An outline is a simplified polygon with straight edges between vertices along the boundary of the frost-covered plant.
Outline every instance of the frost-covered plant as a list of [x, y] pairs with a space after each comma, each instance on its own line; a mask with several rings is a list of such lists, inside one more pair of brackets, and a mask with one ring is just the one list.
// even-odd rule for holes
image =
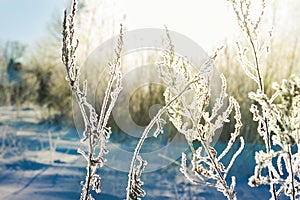
[[[278, 199], [278, 197], [284, 190], [284, 194], [294, 200], [300, 198], [300, 188], [299, 184], [300, 179], [299, 175], [300, 171], [299, 164], [299, 111], [299, 77], [293, 77], [289, 80], [283, 80], [281, 85], [275, 83], [273, 87], [276, 91], [271, 97], [267, 96], [264, 89], [264, 83], [261, 71], [261, 56], [270, 52], [269, 43], [272, 35], [272, 31], [262, 44], [259, 29], [266, 5], [264, 0], [260, 0], [260, 15], [255, 17], [251, 13], [254, 11], [250, 0], [230, 0], [237, 17], [239, 25], [250, 46], [242, 48], [238, 42], [239, 59], [242, 67], [248, 76], [257, 83], [258, 87], [257, 91], [249, 93], [249, 98], [254, 100], [255, 104], [252, 104], [250, 110], [253, 115], [253, 120], [258, 122], [257, 131], [263, 139], [266, 149], [256, 152], [255, 158], [256, 162], [254, 173], [249, 179], [249, 185], [253, 187], [265, 184], [270, 186], [271, 199]], [[246, 53], [250, 48], [251, 54]], [[265, 168], [268, 173], [263, 173]]]
[[128, 200], [132, 200], [141, 199], [138, 197], [143, 197], [147, 194], [146, 193], [142, 188], [143, 183], [140, 178], [141, 178], [142, 173], [147, 164], [147, 161], [142, 158], [140, 154], [139, 154], [141, 149], [144, 142], [151, 130], [155, 129], [153, 134], [154, 138], [159, 136], [159, 134], [163, 133], [163, 128], [166, 122], [162, 117], [163, 114], [166, 113], [170, 106], [181, 96], [188, 91], [190, 87], [194, 82], [198, 80], [198, 78], [196, 75], [193, 79], [186, 83], [186, 85], [180, 89], [182, 90], [177, 93], [177, 94], [173, 96], [167, 104], [161, 108], [146, 127], [135, 149], [134, 154], [132, 159], [128, 176], [128, 182], [126, 199]]
[[[261, 184], [272, 184], [280, 186], [276, 191], [276, 195], [274, 199], [278, 197], [282, 192], [291, 199], [296, 199], [300, 198], [300, 150], [299, 152], [300, 144], [300, 77], [293, 76], [288, 80], [283, 80], [281, 84], [275, 83], [274, 82], [273, 87], [276, 91], [270, 100], [265, 94], [259, 93], [250, 93], [249, 97], [257, 102], [260, 107], [260, 110], [257, 105], [252, 105], [250, 110], [253, 114], [253, 120], [258, 122], [258, 132], [264, 138], [266, 131], [269, 131], [271, 136], [271, 149], [269, 153], [262, 151], [257, 152], [255, 156], [256, 164], [254, 175], [249, 178], [249, 186], [257, 186]], [[272, 171], [273, 178], [264, 175], [262, 171], [265, 167]], [[276, 99], [278, 103], [274, 102]]]
[[120, 62], [123, 40], [122, 25], [121, 27], [117, 47], [115, 50], [115, 57], [112, 62], [108, 64], [110, 78], [105, 93], [100, 113], [98, 114], [95, 109], [87, 100], [87, 80], [83, 81], [82, 86], [80, 84], [80, 68], [76, 62], [76, 50], [78, 46], [78, 40], [75, 41], [74, 36], [74, 23], [76, 11], [76, 0], [74, 0], [72, 6], [71, 14], [67, 15], [67, 11], [64, 12], [63, 29], [62, 61], [66, 68], [67, 77], [66, 78], [79, 106], [85, 129], [83, 133], [83, 139], [80, 141], [87, 146], [87, 150], [78, 149], [78, 152], [84, 157], [87, 162], [86, 170], [87, 170], [85, 181], [82, 184], [81, 200], [89, 200], [94, 199], [90, 193], [92, 189], [99, 194], [100, 190], [100, 177], [97, 173], [97, 170], [104, 165], [105, 161], [104, 155], [108, 153], [106, 145], [111, 133], [111, 129], [108, 125], [108, 120], [119, 94], [122, 89], [121, 83], [122, 75], [120, 69]]
[[11, 132], [10, 131], [7, 125], [3, 127], [1, 127], [0, 132], [0, 159], [2, 159], [6, 157], [17, 156], [22, 155], [23, 151], [24, 152], [25, 147], [19, 142], [16, 134]]
[[[233, 97], [229, 97], [228, 105], [226, 107], [224, 102], [227, 97], [226, 90], [226, 82], [225, 77], [221, 74], [222, 86], [220, 95], [216, 100], [211, 110], [208, 109], [211, 95], [211, 82], [212, 66], [216, 57], [218, 52], [207, 60], [200, 68], [199, 72], [193, 74], [191, 65], [187, 59], [179, 56], [175, 56], [172, 43], [169, 35], [167, 33], [170, 47], [163, 55], [164, 60], [159, 65], [160, 72], [162, 80], [167, 86], [164, 96], [166, 103], [171, 105], [167, 109], [170, 120], [179, 132], [184, 135], [192, 153], [192, 158], [191, 162], [192, 166], [191, 172], [194, 174], [191, 176], [187, 166], [187, 157], [185, 153], [182, 153], [181, 171], [190, 182], [196, 184], [202, 184], [215, 187], [219, 191], [223, 193], [228, 199], [236, 199], [235, 184], [235, 176], [231, 177], [231, 182], [230, 187], [226, 179], [229, 171], [236, 158], [241, 152], [244, 146], [244, 139], [240, 137], [241, 147], [235, 152], [226, 168], [222, 160], [229, 152], [239, 135], [242, 124], [241, 119], [241, 115], [238, 102]], [[226, 148], [219, 155], [213, 146], [213, 139], [217, 131], [223, 127], [224, 123], [230, 122], [229, 117], [234, 110], [235, 130], [231, 133], [231, 137]], [[183, 94], [179, 96], [177, 95], [184, 90]], [[225, 107], [225, 112], [221, 110]], [[185, 87], [189, 84], [188, 88]]]
[[[173, 109], [177, 106], [186, 106], [186, 101], [183, 101], [182, 105], [179, 102], [186, 98], [185, 96], [191, 92], [194, 92], [194, 100], [189, 106], [194, 106], [198, 109], [193, 110], [189, 109], [189, 115], [191, 120], [195, 118], [204, 119], [211, 122], [205, 124], [210, 127], [201, 127], [200, 121], [195, 122], [195, 127], [190, 129], [191, 135], [186, 135], [191, 146], [193, 141], [198, 140], [198, 136], [201, 137], [201, 141], [205, 142], [204, 146], [205, 151], [209, 153], [208, 157], [204, 156], [202, 157], [208, 159], [205, 161], [211, 161], [211, 167], [213, 168], [212, 179], [216, 178], [219, 182], [213, 184], [227, 196], [230, 196], [230, 199], [235, 199], [234, 184], [235, 186], [234, 177], [231, 187], [229, 188], [225, 180], [227, 174], [235, 159], [243, 148], [243, 140], [241, 137], [242, 146], [234, 156], [228, 167], [226, 168], [219, 162], [230, 149], [239, 133], [241, 125], [239, 106], [234, 98], [230, 96], [230, 104], [227, 109], [222, 115], [218, 115], [218, 112], [222, 107], [224, 99], [226, 96], [225, 90], [226, 88], [224, 76], [221, 76], [224, 84], [223, 87], [223, 92], [216, 103], [211, 116], [205, 115], [209, 113], [203, 112], [208, 105], [209, 97], [208, 83], [205, 81], [211, 69], [211, 65], [216, 55], [215, 55], [208, 59], [201, 68], [202, 70], [192, 75], [187, 67], [189, 64], [187, 60], [181, 57], [176, 62], [175, 59], [174, 52], [170, 36], [167, 30], [167, 34], [170, 44], [171, 50], [166, 50], [163, 56], [164, 61], [158, 63], [159, 68], [158, 68], [163, 81], [168, 87], [165, 93], [166, 103], [158, 112], [146, 127], [135, 149], [134, 154], [132, 159], [128, 176], [127, 194], [126, 197], [127, 200], [135, 200], [145, 196], [146, 192], [142, 188], [143, 182], [141, 179], [141, 175], [147, 164], [147, 161], [142, 158], [140, 154], [140, 151], [144, 142], [151, 130], [155, 129], [153, 135], [157, 138], [163, 132], [163, 128], [166, 122], [161, 116], [165, 113], [171, 113]], [[234, 108], [237, 115], [235, 117], [237, 122], [235, 128], [236, 128], [227, 147], [221, 155], [217, 159], [216, 152], [210, 145], [212, 141], [215, 131], [222, 127], [223, 123], [228, 121], [229, 115]], [[193, 149], [196, 157], [196, 153], [199, 159], [194, 162], [196, 167], [201, 165], [201, 155]], [[202, 132], [197, 133], [197, 138], [192, 129], [197, 129], [208, 128]], [[176, 127], [180, 130], [184, 130], [182, 128]], [[199, 171], [199, 177], [202, 175]], [[178, 113], [176, 114], [180, 115], [183, 113]], [[173, 121], [174, 125], [178, 125]]]
[[172, 97], [166, 105], [161, 108], [146, 127], [142, 134], [142, 135], [135, 149], [134, 154], [132, 159], [128, 176], [127, 194], [126, 197], [127, 200], [132, 200], [141, 199], [138, 197], [144, 197], [147, 193], [142, 189], [143, 181], [141, 181], [141, 175], [147, 164], [147, 161], [143, 159], [139, 153], [141, 149], [144, 142], [151, 130], [155, 129], [153, 133], [154, 137], [158, 137], [163, 132], [163, 128], [166, 122], [162, 117], [162, 116], [176, 100], [186, 92], [187, 92], [190, 87], [194, 82], [198, 80], [198, 76], [196, 76], [188, 82], [181, 89], [177, 94]]

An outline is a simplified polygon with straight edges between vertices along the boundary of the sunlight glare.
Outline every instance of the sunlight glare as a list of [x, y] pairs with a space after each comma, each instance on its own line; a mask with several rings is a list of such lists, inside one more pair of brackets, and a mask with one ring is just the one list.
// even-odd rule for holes
[[166, 0], [162, 1], [158, 0], [146, 1], [134, 0], [130, 0], [125, 2], [123, 6], [126, 16], [126, 23], [127, 30], [131, 30], [139, 28], [164, 28], [164, 24], [171, 30], [176, 31], [189, 37], [199, 44], [206, 50], [214, 48], [222, 42], [230, 35], [232, 35], [235, 29], [233, 21], [234, 19], [229, 6], [228, 2], [221, 0], [194, 0], [178, 1]]

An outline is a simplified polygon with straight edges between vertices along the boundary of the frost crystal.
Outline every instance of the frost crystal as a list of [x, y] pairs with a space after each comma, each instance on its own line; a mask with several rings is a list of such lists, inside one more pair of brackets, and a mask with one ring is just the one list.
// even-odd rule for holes
[[66, 11], [64, 12], [63, 31], [62, 61], [66, 68], [67, 76], [67, 80], [79, 106], [85, 128], [83, 134], [83, 139], [80, 141], [87, 146], [87, 150], [78, 149], [78, 152], [84, 157], [87, 162], [87, 166], [86, 168], [87, 172], [85, 181], [82, 187], [82, 191], [80, 199], [85, 200], [94, 198], [90, 195], [90, 190], [95, 190], [98, 194], [100, 191], [100, 176], [96, 174], [99, 167], [102, 167], [106, 161], [104, 155], [108, 153], [106, 145], [111, 133], [111, 129], [108, 126], [108, 120], [117, 98], [121, 90], [122, 90], [121, 83], [122, 76], [120, 70], [120, 64], [121, 52], [123, 44], [123, 38], [122, 25], [120, 30], [120, 34], [117, 47], [115, 51], [115, 58], [109, 65], [109, 74], [110, 78], [106, 90], [100, 113], [99, 115], [95, 109], [87, 100], [87, 82], [85, 79], [81, 89], [80, 82], [80, 67], [77, 65], [75, 53], [78, 46], [78, 40], [74, 43], [74, 23], [76, 11], [76, 0], [74, 0], [72, 6], [71, 12], [68, 16]]
[[[173, 50], [170, 38], [168, 35], [170, 45], [170, 49], [165, 50], [163, 56], [163, 60], [159, 65], [159, 70], [161, 78], [167, 86], [166, 90], [164, 94], [166, 104], [171, 106], [167, 108], [169, 119], [180, 133], [184, 134], [192, 153], [192, 169], [187, 169], [187, 161], [186, 154], [182, 152], [182, 162], [180, 170], [189, 181], [195, 184], [203, 184], [216, 187], [217, 190], [221, 192], [229, 199], [236, 199], [236, 194], [234, 190], [235, 184], [235, 177], [232, 178], [230, 187], [227, 183], [226, 177], [231, 166], [244, 147], [244, 141], [241, 137], [241, 147], [233, 157], [227, 167], [220, 161], [229, 151], [239, 135], [241, 126], [241, 114], [239, 109], [239, 105], [233, 97], [229, 97], [229, 104], [223, 113], [221, 110], [225, 106], [224, 102], [227, 96], [226, 91], [226, 82], [225, 77], [221, 74], [222, 86], [220, 96], [216, 100], [210, 113], [208, 109], [210, 98], [210, 86], [212, 70], [212, 65], [216, 55], [209, 58], [201, 67], [199, 72], [194, 74], [191, 72], [192, 67], [185, 57], [176, 57]], [[227, 146], [218, 158], [217, 152], [212, 145], [213, 138], [217, 130], [223, 127], [224, 123], [229, 123], [230, 114], [235, 112], [235, 129]], [[193, 143], [199, 143], [202, 145], [196, 148]], [[177, 98], [173, 98], [179, 94], [183, 94]]]
[[[276, 196], [283, 192], [292, 199], [300, 198], [299, 186], [300, 186], [299, 152], [300, 116], [299, 118], [300, 108], [299, 103], [298, 103], [300, 95], [300, 86], [299, 77], [293, 75], [289, 80], [283, 80], [281, 85], [274, 83], [273, 86], [277, 100], [278, 99], [277, 103], [274, 103], [275, 98], [269, 99], [264, 95], [254, 93], [249, 96], [260, 104], [261, 110], [260, 112], [256, 106], [252, 105], [250, 110], [253, 114], [253, 120], [258, 121], [259, 122], [258, 131], [264, 138], [266, 140], [270, 140], [271, 148], [276, 146], [279, 148], [270, 149], [270, 152], [258, 151], [255, 156], [256, 164], [255, 173], [249, 180], [249, 186], [257, 186], [261, 184], [269, 184], [280, 185], [280, 189], [276, 191]], [[267, 167], [272, 174], [268, 176], [262, 176], [262, 170]], [[270, 138], [266, 137], [271, 134]]]

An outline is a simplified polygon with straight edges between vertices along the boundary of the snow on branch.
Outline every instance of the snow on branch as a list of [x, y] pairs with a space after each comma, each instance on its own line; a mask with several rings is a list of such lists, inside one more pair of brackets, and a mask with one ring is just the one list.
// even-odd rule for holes
[[76, 8], [77, 2], [74, 0], [72, 4], [71, 13], [67, 15], [67, 11], [64, 12], [63, 29], [62, 61], [65, 66], [67, 75], [66, 79], [69, 83], [72, 92], [75, 97], [79, 107], [84, 124], [83, 139], [80, 141], [87, 146], [87, 150], [78, 149], [78, 152], [84, 157], [87, 162], [86, 168], [87, 172], [85, 180], [82, 184], [82, 191], [80, 199], [84, 200], [93, 199], [90, 193], [91, 189], [98, 193], [100, 192], [100, 182], [101, 178], [97, 173], [98, 168], [103, 166], [106, 160], [103, 156], [109, 152], [106, 145], [111, 133], [111, 128], [107, 126], [108, 120], [117, 98], [122, 88], [121, 84], [122, 76], [120, 69], [121, 54], [123, 43], [123, 30], [121, 25], [117, 46], [115, 50], [115, 57], [111, 63], [108, 63], [110, 78], [106, 90], [100, 114], [98, 114], [95, 108], [87, 100], [87, 81], [84, 80], [81, 88], [80, 79], [80, 68], [76, 61], [76, 52], [79, 42], [80, 41], [74, 39], [74, 35]]
[[[229, 0], [235, 13], [240, 27], [248, 43], [242, 48], [240, 44], [238, 46], [239, 57], [241, 65], [247, 75], [257, 83], [258, 87], [257, 91], [249, 93], [249, 98], [255, 102], [249, 107], [253, 115], [253, 121], [258, 122], [257, 130], [258, 134], [263, 138], [265, 146], [265, 150], [256, 151], [255, 158], [256, 164], [253, 175], [249, 178], [248, 184], [253, 187], [256, 187], [263, 184], [270, 186], [271, 199], [277, 200], [281, 192], [293, 200], [300, 198], [300, 188], [299, 147], [300, 143], [299, 139], [300, 131], [300, 80], [299, 76], [294, 75], [287, 80], [282, 80], [282, 84], [276, 83], [273, 84], [274, 94], [270, 97], [265, 93], [263, 77], [261, 73], [261, 56], [270, 53], [270, 40], [272, 36], [272, 31], [269, 31], [267, 37], [261, 45], [262, 38], [259, 26], [261, 23], [267, 1], [263, 0], [258, 1], [260, 5], [260, 13], [256, 18], [250, 13], [257, 12], [257, 8], [252, 7], [252, 0]], [[253, 53], [251, 55], [245, 53], [248, 49]], [[262, 173], [265, 168], [268, 173]]]
[[[226, 177], [228, 172], [237, 156], [239, 155], [244, 147], [244, 140], [240, 136], [241, 146], [233, 156], [227, 167], [221, 162], [222, 158], [229, 152], [239, 135], [241, 126], [242, 126], [240, 108], [238, 103], [233, 97], [229, 97], [229, 104], [224, 111], [222, 111], [225, 106], [224, 102], [227, 98], [226, 89], [226, 81], [224, 75], [221, 75], [222, 85], [220, 95], [216, 100], [212, 108], [211, 114], [208, 110], [211, 93], [210, 88], [212, 69], [212, 65], [217, 54], [209, 58], [201, 67], [198, 73], [192, 73], [192, 66], [184, 57], [176, 56], [174, 54], [170, 38], [168, 37], [170, 45], [163, 55], [163, 60], [159, 65], [159, 71], [162, 79], [167, 86], [164, 96], [166, 103], [171, 105], [167, 108], [169, 119], [180, 133], [184, 135], [190, 147], [192, 154], [192, 161], [191, 159], [193, 177], [188, 171], [187, 166], [187, 161], [185, 153], [182, 154], [182, 164], [180, 170], [188, 180], [195, 184], [203, 184], [204, 181], [208, 186], [214, 186], [217, 190], [221, 192], [229, 199], [236, 199], [235, 184], [235, 177], [231, 177], [231, 183], [229, 186]], [[231, 134], [231, 138], [223, 152], [218, 157], [218, 153], [213, 147], [212, 142], [217, 130], [221, 129], [225, 123], [230, 122], [230, 115], [234, 112], [235, 125], [235, 129]], [[194, 80], [186, 92], [170, 104], [171, 100], [192, 80]], [[200, 143], [200, 147], [195, 147], [194, 143]]]

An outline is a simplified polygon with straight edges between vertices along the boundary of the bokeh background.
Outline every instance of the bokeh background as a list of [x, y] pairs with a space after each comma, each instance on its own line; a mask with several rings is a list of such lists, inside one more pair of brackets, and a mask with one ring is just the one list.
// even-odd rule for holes
[[[192, 39], [211, 55], [217, 47], [225, 46], [225, 50], [219, 57], [216, 66], [220, 72], [225, 74], [228, 81], [228, 93], [236, 97], [241, 104], [244, 123], [243, 133], [249, 141], [256, 139], [255, 129], [248, 108], [250, 103], [247, 97], [248, 92], [254, 89], [254, 84], [242, 73], [237, 60], [235, 41], [244, 40], [239, 33], [234, 14], [228, 2], [224, 0], [202, 1], [189, 0], [184, 3], [180, 1], [139, 1], [135, 0], [121, 1], [105, 1], [88, 0], [79, 2], [79, 9], [77, 19], [77, 37], [80, 41], [80, 47], [78, 51], [78, 59], [80, 64], [84, 63], [90, 53], [105, 41], [118, 34], [120, 22], [124, 25], [125, 31], [141, 28], [164, 28], [165, 24], [169, 29], [180, 33]], [[33, 0], [19, 1], [15, 0], [9, 1], [1, 0], [0, 5], [0, 64], [1, 83], [0, 88], [1, 93], [0, 98], [1, 106], [13, 105], [17, 107], [38, 106], [44, 109], [43, 119], [59, 123], [64, 122], [72, 123], [72, 119], [69, 88], [64, 79], [64, 68], [60, 60], [61, 38], [61, 25], [63, 9], [69, 8], [70, 1], [66, 0], [43, 1]], [[271, 54], [262, 61], [267, 92], [272, 94], [271, 83], [288, 77], [293, 73], [299, 73], [299, 43], [298, 39], [299, 29], [297, 25], [299, 2], [291, 0], [287, 1], [280, 0], [269, 3], [265, 12], [262, 31], [261, 35], [267, 35], [268, 31], [273, 30], [273, 37], [271, 43]], [[139, 94], [134, 104], [150, 104], [157, 101], [162, 92], [150, 95], [146, 94]], [[142, 116], [145, 110], [135, 109], [135, 118], [144, 120]], [[154, 59], [150, 57], [145, 59]]]
[[[61, 61], [60, 53], [61, 47], [62, 18], [63, 10], [70, 7], [71, 2], [67, 0], [53, 0], [49, 1], [31, 0], [0, 0], [0, 150], [1, 168], [5, 169], [1, 175], [0, 186], [2, 192], [8, 188], [9, 198], [16, 199], [26, 188], [31, 187], [31, 182], [39, 178], [43, 181], [40, 175], [50, 168], [48, 175], [51, 181], [76, 180], [82, 176], [82, 163], [71, 176], [60, 175], [57, 171], [62, 163], [68, 173], [69, 166], [79, 162], [76, 148], [80, 146], [74, 125], [72, 109], [72, 98], [70, 90], [65, 78], [65, 69]], [[77, 53], [78, 63], [83, 64], [96, 47], [119, 33], [120, 23], [122, 23], [125, 31], [141, 28], [163, 28], [167, 26], [170, 30], [178, 32], [190, 38], [200, 45], [208, 54], [212, 54], [220, 45], [225, 47], [217, 59], [216, 69], [227, 77], [228, 94], [234, 96], [239, 102], [241, 107], [243, 126], [241, 133], [250, 149], [256, 147], [262, 142], [256, 131], [256, 123], [252, 121], [252, 116], [249, 110], [251, 103], [247, 93], [256, 89], [254, 82], [248, 78], [240, 67], [236, 50], [236, 41], [243, 41], [232, 9], [226, 0], [194, 0], [178, 1], [166, 0], [162, 1], [130, 0], [123, 1], [111, 0], [79, 0], [77, 16], [76, 36], [81, 43]], [[272, 83], [288, 77], [292, 74], [300, 74], [300, 38], [299, 14], [300, 2], [295, 0], [277, 0], [268, 2], [261, 28], [262, 38], [266, 37], [269, 31], [273, 29], [273, 36], [271, 42], [271, 53], [266, 57], [261, 58], [266, 91], [270, 96], [273, 92]], [[132, 119], [139, 125], [144, 126], [151, 120], [148, 114], [152, 105], [163, 104], [163, 87], [150, 85], [135, 91], [130, 100], [130, 112]], [[122, 133], [112, 118], [110, 122], [114, 133], [112, 140], [120, 143], [131, 139]], [[223, 129], [219, 139], [221, 147], [229, 138], [228, 134], [233, 128], [233, 124], [228, 123]], [[183, 194], [185, 190], [189, 190], [188, 194], [198, 193], [189, 187], [176, 188], [177, 186], [171, 185], [172, 194]], [[132, 59], [130, 65], [137, 65], [144, 61], [156, 61], [152, 55]], [[69, 193], [61, 191], [61, 198], [72, 198], [78, 196], [79, 184], [66, 189], [77, 188], [77, 192]], [[15, 172], [17, 177], [23, 177], [17, 186], [13, 183], [15, 179], [11, 177], [7, 183], [4, 178]], [[170, 133], [162, 138], [164, 143], [172, 137], [172, 127], [170, 127]], [[246, 158], [253, 156], [253, 152], [247, 151], [243, 154]], [[113, 193], [118, 194], [120, 189], [115, 188]], [[97, 80], [97, 68], [93, 78]], [[44, 191], [48, 198], [51, 194]], [[40, 188], [32, 187], [39, 192]], [[247, 171], [247, 167], [239, 169]], [[33, 194], [31, 190], [25, 194]], [[248, 193], [242, 192], [247, 198]], [[251, 169], [246, 175], [251, 175]], [[172, 181], [166, 178], [167, 183]], [[180, 178], [179, 185], [183, 184]], [[58, 184], [53, 183], [57, 189]], [[136, 79], [143, 77], [138, 75]], [[83, 72], [82, 78], [86, 77]]]

